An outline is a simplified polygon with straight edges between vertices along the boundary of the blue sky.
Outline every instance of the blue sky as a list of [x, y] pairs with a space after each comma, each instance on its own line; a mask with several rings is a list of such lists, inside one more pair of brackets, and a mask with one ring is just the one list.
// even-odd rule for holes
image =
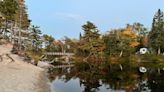
[[78, 38], [80, 32], [83, 32], [81, 28], [81, 27], [86, 21], [90, 21], [94, 23], [97, 26], [101, 33], [105, 33], [105, 32], [110, 30], [111, 29], [124, 27], [125, 25], [129, 23], [131, 24], [135, 22], [139, 22], [143, 24], [147, 27], [150, 28], [152, 23], [152, 19], [155, 13], [159, 8], [163, 11], [164, 11], [164, 0], [26, 0], [26, 4], [28, 8], [28, 12], [29, 16], [32, 21], [32, 24], [40, 26], [40, 28], [44, 34], [45, 33], [51, 35], [57, 39], [60, 39], [66, 36], [73, 38]]

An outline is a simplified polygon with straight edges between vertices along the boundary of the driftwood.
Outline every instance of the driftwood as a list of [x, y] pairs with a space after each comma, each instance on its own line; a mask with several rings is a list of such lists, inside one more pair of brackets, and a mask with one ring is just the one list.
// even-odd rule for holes
[[12, 60], [11, 61], [11, 62], [15, 62], [15, 60], [8, 54], [5, 55]]

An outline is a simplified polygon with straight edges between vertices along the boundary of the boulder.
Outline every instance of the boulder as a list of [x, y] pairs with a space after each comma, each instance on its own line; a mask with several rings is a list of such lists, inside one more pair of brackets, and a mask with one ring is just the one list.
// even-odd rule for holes
[[51, 64], [47, 63], [48, 62], [39, 61], [37, 65], [38, 67], [45, 68], [46, 69], [51, 67]]

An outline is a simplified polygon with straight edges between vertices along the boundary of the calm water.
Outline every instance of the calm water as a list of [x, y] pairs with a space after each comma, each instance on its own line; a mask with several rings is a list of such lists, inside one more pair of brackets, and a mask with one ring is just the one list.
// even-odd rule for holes
[[90, 91], [86, 91], [85, 88], [85, 87], [82, 83], [80, 86], [80, 79], [78, 78], [73, 78], [67, 82], [66, 83], [63, 79], [57, 78], [52, 82], [51, 87], [52, 92], [126, 92], [123, 90], [114, 90], [110, 89], [109, 85], [107, 85], [101, 84], [101, 86], [96, 88], [97, 89], [91, 89]]
[[150, 70], [147, 73], [143, 74], [137, 72], [137, 69], [131, 69], [128, 71], [121, 71], [118, 69], [114, 67], [113, 67], [112, 72], [110, 67], [110, 71], [102, 69], [103, 70], [92, 67], [94, 68], [89, 68], [85, 66], [83, 67], [79, 66], [81, 67], [66, 68], [60, 69], [54, 69], [50, 71], [50, 74], [49, 78], [50, 78], [52, 82], [51, 87], [52, 92], [164, 92], [164, 74], [162, 70], [159, 74], [155, 69]]

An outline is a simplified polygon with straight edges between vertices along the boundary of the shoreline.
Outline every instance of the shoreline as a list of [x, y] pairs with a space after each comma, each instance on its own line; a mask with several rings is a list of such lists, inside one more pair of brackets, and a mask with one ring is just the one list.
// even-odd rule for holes
[[[12, 45], [10, 44], [6, 44], [8, 45], [0, 45], [0, 55], [2, 59], [2, 61], [0, 63], [0, 83], [1, 81], [0, 88], [0, 92], [50, 92], [50, 83], [47, 74], [46, 70], [42, 68], [35, 66], [26, 62], [19, 56], [11, 53]], [[7, 56], [9, 55], [14, 61], [10, 60], [12, 59]]]
[[40, 78], [39, 80], [41, 81], [38, 81], [38, 86], [39, 84], [40, 91], [37, 92], [51, 92], [51, 88], [50, 90], [51, 85], [47, 75], [47, 71], [45, 70], [44, 70], [41, 72], [40, 73], [39, 79]]

